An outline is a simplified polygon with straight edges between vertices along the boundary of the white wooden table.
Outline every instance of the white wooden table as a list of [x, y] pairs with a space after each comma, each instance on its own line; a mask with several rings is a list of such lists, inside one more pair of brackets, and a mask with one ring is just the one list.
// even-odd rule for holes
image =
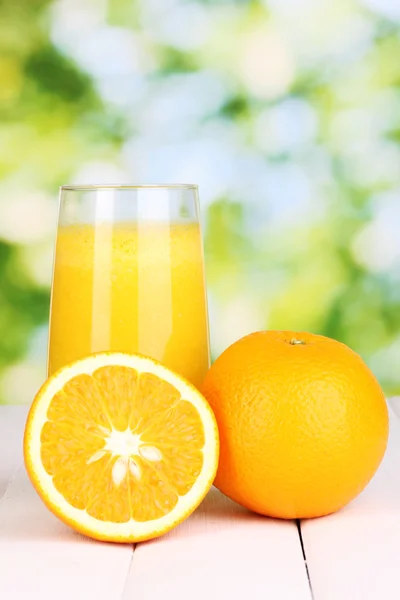
[[27, 407], [0, 407], [0, 600], [156, 600], [160, 598], [206, 600], [400, 600], [400, 417], [400, 410], [394, 400], [391, 411], [391, 432], [388, 452], [378, 473], [365, 492], [349, 506], [335, 515], [301, 523], [301, 537], [296, 523], [267, 519], [248, 513], [213, 490], [191, 518], [163, 538], [134, 546], [106, 544], [86, 539], [62, 524], [44, 507], [31, 486], [24, 471], [22, 455], [22, 437]]

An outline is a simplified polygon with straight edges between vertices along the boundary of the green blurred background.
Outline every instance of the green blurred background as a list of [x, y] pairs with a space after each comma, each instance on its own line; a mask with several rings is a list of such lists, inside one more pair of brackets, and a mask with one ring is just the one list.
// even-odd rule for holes
[[232, 341], [253, 330], [268, 328], [296, 328], [326, 334], [349, 344], [367, 360], [388, 394], [400, 393], [400, 110], [400, 3], [393, 0], [46, 0], [2, 0], [0, 10], [0, 403], [28, 403], [45, 376], [48, 311], [58, 187], [65, 183], [108, 183], [196, 182], [200, 185], [205, 237], [213, 356], [217, 356]]

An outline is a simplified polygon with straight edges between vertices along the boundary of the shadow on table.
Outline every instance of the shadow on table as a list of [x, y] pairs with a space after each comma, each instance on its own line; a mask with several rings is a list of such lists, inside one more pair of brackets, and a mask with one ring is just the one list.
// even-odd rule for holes
[[[2, 499], [2, 503], [6, 503], [1, 513], [0, 520], [0, 540], [9, 543], [13, 541], [37, 541], [54, 543], [55, 541], [76, 543], [80, 542], [92, 544], [94, 541], [74, 531], [56, 518], [44, 505], [33, 488], [24, 469], [21, 468]], [[200, 507], [186, 521], [164, 536], [148, 542], [145, 544], [153, 544], [170, 542], [191, 537], [215, 536], [228, 530], [234, 535], [238, 534], [242, 528], [249, 530], [249, 525], [258, 527], [268, 523], [270, 528], [273, 523], [278, 521], [257, 515], [240, 506], [221, 494], [217, 489], [212, 488]]]
[[282, 521], [261, 516], [251, 512], [232, 501], [213, 487], [198, 509], [185, 521], [173, 530], [164, 536], [141, 544], [143, 546], [175, 542], [185, 540], [189, 537], [197, 538], [207, 536], [212, 537], [214, 544], [219, 535], [224, 536], [229, 532], [233, 539], [246, 532], [246, 537], [255, 527], [259, 530], [265, 526], [270, 532], [272, 527], [293, 527], [293, 521]]

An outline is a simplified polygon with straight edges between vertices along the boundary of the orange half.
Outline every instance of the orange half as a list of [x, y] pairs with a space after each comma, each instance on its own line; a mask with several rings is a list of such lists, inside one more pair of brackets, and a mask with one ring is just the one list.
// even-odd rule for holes
[[131, 542], [145, 540], [164, 534], [191, 514], [200, 503], [211, 486], [217, 469], [219, 445], [217, 425], [212, 411], [204, 397], [184, 379], [152, 359], [120, 353], [100, 353], [77, 361], [55, 373], [44, 385], [35, 398], [28, 416], [24, 440], [24, 454], [27, 471], [36, 490], [49, 509], [63, 521], [78, 531], [96, 539], [119, 542]]

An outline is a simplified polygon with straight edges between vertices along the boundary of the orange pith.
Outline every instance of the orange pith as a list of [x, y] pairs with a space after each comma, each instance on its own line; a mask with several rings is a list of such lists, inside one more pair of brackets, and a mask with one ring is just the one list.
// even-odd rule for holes
[[[113, 541], [133, 541], [153, 537], [168, 530], [191, 512], [199, 503], [212, 483], [216, 468], [218, 447], [216, 428], [212, 413], [205, 401], [196, 390], [173, 374], [165, 381], [167, 369], [148, 359], [133, 357], [133, 364], [105, 364], [87, 372], [78, 367], [85, 361], [77, 361], [78, 372], [65, 380], [48, 401], [46, 390], [39, 392], [28, 419], [25, 438], [25, 455], [28, 473], [45, 503], [62, 519], [90, 536]], [[174, 386], [175, 378], [182, 387]], [[147, 371], [149, 363], [153, 372]]]

